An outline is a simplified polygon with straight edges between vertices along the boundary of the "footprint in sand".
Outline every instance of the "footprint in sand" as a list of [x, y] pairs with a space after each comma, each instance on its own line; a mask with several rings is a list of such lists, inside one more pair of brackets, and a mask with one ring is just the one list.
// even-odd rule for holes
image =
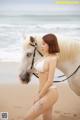
[[18, 119], [16, 120], [24, 120], [24, 118], [20, 116], [16, 118]]
[[77, 114], [73, 114], [73, 117], [77, 117]]
[[75, 112], [74, 114], [70, 113], [64, 113], [64, 115], [69, 115], [73, 117], [77, 117], [77, 114]]
[[22, 106], [14, 106], [14, 108], [21, 109], [24, 107]]
[[68, 117], [72, 118], [76, 117], [75, 118], [79, 116], [75, 113], [76, 114], [68, 113], [62, 113], [61, 115], [64, 117]]
[[71, 115], [71, 113], [62, 113], [65, 115]]
[[57, 110], [55, 111], [54, 112], [58, 114], [62, 112]]

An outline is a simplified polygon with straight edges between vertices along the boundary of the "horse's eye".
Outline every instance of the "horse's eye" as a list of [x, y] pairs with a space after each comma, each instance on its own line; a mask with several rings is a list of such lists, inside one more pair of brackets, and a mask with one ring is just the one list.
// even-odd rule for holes
[[29, 57], [33, 54], [31, 53], [27, 53], [26, 56]]

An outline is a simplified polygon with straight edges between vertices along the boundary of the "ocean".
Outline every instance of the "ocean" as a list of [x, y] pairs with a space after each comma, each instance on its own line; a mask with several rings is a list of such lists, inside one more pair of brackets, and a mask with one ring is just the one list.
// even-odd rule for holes
[[21, 55], [22, 47], [21, 47], [23, 40], [24, 36], [31, 35], [43, 35], [47, 33], [53, 33], [65, 37], [63, 36], [76, 40], [80, 40], [80, 15], [46, 15], [48, 14], [40, 15], [35, 14], [21, 15], [11, 15], [5, 14], [7, 15], [0, 15], [0, 61], [15, 61], [19, 62], [21, 59]]

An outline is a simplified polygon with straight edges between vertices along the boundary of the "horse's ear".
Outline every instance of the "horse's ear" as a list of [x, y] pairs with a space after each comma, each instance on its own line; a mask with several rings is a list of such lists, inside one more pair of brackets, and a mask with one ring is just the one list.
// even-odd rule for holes
[[30, 37], [30, 41], [31, 43], [35, 43], [35, 38], [31, 36]]

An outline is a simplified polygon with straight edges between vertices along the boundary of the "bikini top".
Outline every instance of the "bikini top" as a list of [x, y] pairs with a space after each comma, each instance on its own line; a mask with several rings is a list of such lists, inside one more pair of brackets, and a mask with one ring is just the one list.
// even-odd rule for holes
[[38, 72], [43, 72], [48, 70], [44, 68], [45, 59], [41, 59], [43, 60], [38, 60], [38, 61], [34, 63], [34, 67], [37, 71]]

